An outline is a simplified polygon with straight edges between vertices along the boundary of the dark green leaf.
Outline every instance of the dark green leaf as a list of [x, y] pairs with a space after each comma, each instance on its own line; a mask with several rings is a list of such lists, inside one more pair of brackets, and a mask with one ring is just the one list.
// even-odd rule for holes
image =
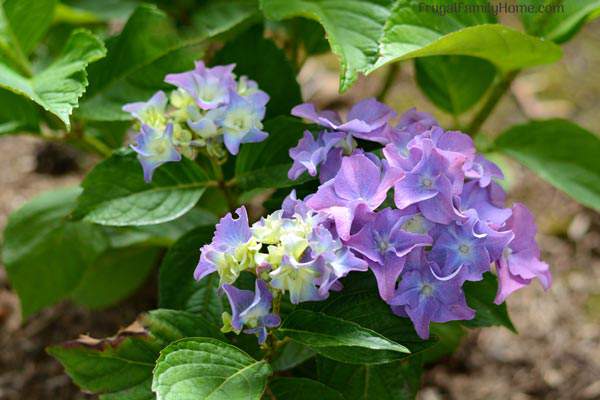
[[134, 291], [144, 283], [149, 273], [155, 265], [159, 252], [157, 248], [136, 247], [108, 251], [101, 255], [90, 267], [86, 269], [77, 286], [72, 292], [70, 296], [77, 303], [92, 308], [100, 308], [109, 306], [124, 298]]
[[[119, 35], [108, 42], [108, 54], [105, 60], [90, 68], [90, 85], [78, 113], [84, 119], [102, 121], [129, 120], [130, 116], [121, 110], [124, 103], [147, 100], [156, 90], [174, 88], [164, 82], [165, 75], [193, 68], [193, 61], [201, 58], [203, 51], [200, 47], [210, 38], [227, 31], [253, 18], [253, 14], [243, 11], [247, 6], [241, 6], [241, 12], [237, 14], [233, 13], [231, 19], [222, 19], [218, 24], [202, 27], [198, 33], [186, 38], [180, 36], [165, 14], [153, 6], [143, 5], [136, 9]], [[238, 9], [231, 4], [232, 11]]]
[[52, 22], [56, 0], [4, 0], [2, 5], [11, 30], [21, 51], [24, 55], [28, 55], [47, 30]]
[[[340, 91], [348, 89], [360, 73], [367, 74], [388, 63], [419, 57], [443, 55], [464, 55], [486, 59], [503, 71], [507, 71], [556, 61], [562, 54], [560, 48], [552, 43], [524, 34], [502, 25], [490, 24], [494, 20], [485, 13], [469, 13], [455, 14], [451, 17], [438, 15], [422, 6], [427, 4], [409, 0], [399, 0], [393, 3], [385, 0], [357, 1], [345, 2], [341, 8], [338, 0], [262, 0], [261, 5], [266, 17], [277, 20], [297, 16], [301, 16], [319, 21], [327, 33], [332, 51], [340, 57], [341, 69]], [[452, 0], [440, 0], [436, 5], [452, 5]]]
[[[526, 30], [530, 34], [546, 38], [558, 43], [565, 42], [574, 36], [586, 22], [599, 16], [600, 4], [600, 0], [564, 0], [560, 1], [552, 0], [519, 0], [518, 4], [526, 7], [520, 16]], [[544, 7], [544, 11], [540, 11], [540, 7]]]
[[[382, 301], [378, 294], [376, 284], [371, 273], [354, 273], [343, 280], [344, 290], [337, 293], [332, 293], [329, 299], [321, 302], [307, 303], [304, 307], [346, 320], [354, 322], [366, 328], [370, 329], [391, 340], [404, 345], [411, 351], [412, 356], [430, 347], [437, 342], [435, 338], [425, 341], [416, 334], [411, 321], [407, 318], [397, 316], [392, 313], [389, 305]], [[398, 358], [409, 356], [398, 353]]]
[[271, 362], [271, 366], [274, 371], [283, 371], [291, 369], [299, 365], [315, 355], [316, 353], [308, 347], [294, 341], [290, 341], [283, 345], [283, 347], [279, 350], [274, 358]]
[[466, 111], [478, 102], [493, 82], [496, 72], [495, 66], [487, 61], [473, 57], [463, 56], [439, 56], [435, 57], [425, 57], [415, 59], [416, 79], [421, 89], [434, 104], [451, 114], [458, 115]]
[[419, 357], [381, 365], [357, 365], [345, 364], [318, 356], [317, 360], [319, 380], [342, 393], [346, 399], [377, 400], [405, 400], [414, 399], [421, 385], [422, 366]]
[[[272, 380], [269, 384], [269, 388], [276, 399], [287, 400], [344, 400], [344, 397], [337, 391], [317, 381], [304, 378], [287, 378], [279, 377]], [[265, 395], [262, 399], [268, 400], [271, 398]]]
[[594, 134], [569, 121], [557, 119], [542, 121], [536, 121], [512, 127], [500, 135], [494, 143], [497, 149], [513, 157], [528, 167], [541, 177], [573, 197], [577, 201], [596, 210], [600, 210], [600, 164], [599, 160], [600, 148], [600, 139]]
[[270, 98], [267, 108], [266, 118], [271, 118], [280, 115], [289, 115], [291, 108], [302, 102], [300, 88], [295, 78], [295, 74], [284, 53], [277, 47], [273, 41], [262, 37], [262, 26], [257, 26], [227, 44], [215, 56], [213, 63], [217, 65], [235, 63], [236, 67], [234, 71], [238, 76], [245, 75], [257, 82], [260, 88], [268, 93]]
[[33, 103], [22, 97], [7, 90], [0, 89], [0, 122], [0, 136], [7, 133], [25, 131], [32, 132], [38, 130], [38, 123], [39, 115]]
[[26, 316], [67, 296], [75, 290], [83, 278], [87, 269], [92, 267], [95, 261], [108, 248], [108, 239], [98, 227], [82, 222], [71, 222], [66, 219], [80, 191], [77, 187], [46, 193], [34, 199], [18, 210], [10, 215], [4, 235], [5, 239], [2, 255], [12, 287], [16, 290], [21, 301], [22, 314]]
[[508, 315], [506, 304], [496, 305], [494, 301], [498, 285], [497, 278], [490, 273], [485, 273], [483, 281], [473, 282], [465, 282], [463, 287], [468, 305], [476, 311], [476, 315], [474, 319], [460, 322], [467, 327], [482, 327], [498, 325], [503, 326], [514, 332], [517, 332]]
[[89, 64], [103, 57], [106, 51], [102, 42], [88, 31], [78, 30], [72, 33], [60, 56], [46, 68], [31, 78], [25, 77], [0, 62], [0, 87], [22, 96], [37, 103], [43, 108], [55, 115], [70, 129], [70, 118], [73, 108], [77, 107], [79, 98], [83, 94], [88, 83], [86, 69]]
[[241, 29], [249, 24], [260, 19], [257, 0], [210, 0], [201, 7], [197, 8], [192, 18], [192, 22], [199, 30], [207, 32], [208, 36], [214, 37], [232, 29], [237, 30]]
[[430, 328], [431, 334], [439, 340], [430, 348], [420, 354], [424, 364], [428, 364], [433, 363], [442, 358], [449, 356], [454, 353], [459, 346], [465, 334], [465, 330], [458, 321], [451, 321], [453, 322], [441, 323], [431, 323]]
[[85, 336], [79, 339], [48, 348], [48, 353], [58, 359], [74, 382], [84, 390], [102, 395], [101, 399], [122, 400], [154, 399], [151, 389], [152, 372], [160, 350], [173, 341], [199, 334], [218, 338], [222, 337], [217, 328], [199, 316], [183, 312], [170, 310], [155, 310], [145, 315], [137, 322], [119, 332], [116, 336], [105, 339], [95, 339]]
[[211, 241], [214, 231], [214, 227], [201, 227], [186, 234], [169, 249], [160, 267], [159, 288], [159, 303], [161, 307], [185, 310], [203, 315], [208, 319], [217, 324], [221, 324], [221, 315], [224, 310], [222, 298], [217, 294], [219, 282], [218, 274], [212, 274], [205, 277], [199, 282], [194, 280], [193, 274], [200, 257], [200, 248]]
[[291, 313], [284, 321], [276, 334], [282, 338], [287, 336], [296, 341], [311, 348], [324, 356], [340, 361], [351, 363], [380, 363], [389, 362], [399, 358], [395, 353], [410, 353], [407, 348], [393, 341], [388, 339], [374, 331], [363, 327], [356, 323], [309, 310], [298, 310]]
[[173, 343], [162, 350], [153, 374], [152, 390], [156, 393], [159, 399], [168, 400], [199, 400], [203, 399], [220, 400], [245, 399], [249, 400], [260, 399], [266, 385], [267, 378], [272, 373], [267, 361], [256, 361], [238, 348], [217, 340], [208, 338], [188, 338]]
[[157, 224], [175, 219], [189, 211], [197, 202], [203, 193], [207, 182], [207, 177], [197, 165], [185, 157], [179, 162], [166, 164], [157, 169], [151, 183], [144, 182], [141, 167], [134, 153], [128, 150], [116, 153], [96, 166], [82, 182], [83, 192], [79, 199], [75, 217], [83, 217], [85, 221], [106, 225], [116, 226]]

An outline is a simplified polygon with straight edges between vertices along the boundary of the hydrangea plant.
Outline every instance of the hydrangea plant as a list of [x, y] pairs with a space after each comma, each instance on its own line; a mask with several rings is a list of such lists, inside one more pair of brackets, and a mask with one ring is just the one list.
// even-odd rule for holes
[[[74, 145], [101, 158], [77, 187], [50, 192], [32, 200], [9, 217], [1, 253], [10, 283], [19, 296], [24, 318], [65, 299], [95, 310], [115, 305], [143, 285], [149, 275], [158, 273], [158, 306], [110, 338], [96, 339], [87, 336], [47, 348], [79, 387], [104, 399], [354, 399], [400, 400], [417, 396], [421, 372], [455, 350], [466, 330], [498, 325], [516, 332], [504, 301], [513, 293], [537, 281], [548, 291], [553, 277], [537, 243], [535, 218], [524, 204], [507, 201], [506, 158], [513, 158], [589, 208], [600, 210], [598, 155], [599, 137], [567, 120], [528, 121], [500, 132], [487, 132], [486, 120], [523, 69], [557, 61], [562, 55], [559, 44], [571, 38], [591, 16], [599, 15], [597, 6], [579, 7], [571, 1], [540, 5], [538, 1], [523, 1], [520, 29], [499, 24], [487, 1], [475, 1], [467, 13], [454, 9], [450, 0], [431, 5], [410, 1], [291, 1], [287, 0], [178, 2], [160, 5], [169, 11], [131, 1], [107, 11], [85, 2], [42, 0], [5, 0], [0, 6], [0, 135], [24, 132]], [[301, 89], [297, 78], [307, 59], [330, 50], [340, 63], [340, 92], [347, 91], [364, 74], [362, 90], [332, 103], [310, 84]], [[398, 110], [385, 100], [401, 65], [413, 61], [417, 86], [430, 102], [425, 110]], [[367, 76], [380, 69], [380, 78]]]

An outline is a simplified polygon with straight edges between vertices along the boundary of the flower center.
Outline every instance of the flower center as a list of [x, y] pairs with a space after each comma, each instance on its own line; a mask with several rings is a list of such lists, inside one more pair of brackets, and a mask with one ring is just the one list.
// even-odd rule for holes
[[431, 296], [433, 292], [433, 286], [432, 286], [429, 284], [423, 284], [421, 288], [421, 294], [423, 294], [425, 296]]
[[466, 255], [470, 253], [470, 246], [466, 244], [461, 244], [458, 249], [461, 254]]
[[429, 189], [432, 188], [433, 184], [433, 180], [427, 177], [423, 177], [425, 178], [422, 178], [421, 183], [424, 187]]

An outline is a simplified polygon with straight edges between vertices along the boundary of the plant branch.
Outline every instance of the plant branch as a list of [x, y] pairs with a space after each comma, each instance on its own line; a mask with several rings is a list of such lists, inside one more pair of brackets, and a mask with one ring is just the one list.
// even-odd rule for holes
[[217, 185], [223, 194], [226, 200], [228, 208], [230, 212], [234, 212], [237, 206], [237, 203], [232, 192], [231, 193], [230, 186], [225, 179], [221, 166], [215, 158], [209, 156], [210, 162], [217, 181]]
[[518, 74], [520, 70], [514, 70], [505, 75], [502, 80], [495, 85], [481, 108], [466, 127], [466, 132], [471, 136], [475, 136], [496, 106], [507, 90], [509, 89], [512, 82]]
[[377, 96], [377, 100], [383, 102], [392, 86], [399, 71], [399, 66], [400, 64], [396, 62], [391, 64], [387, 70], [383, 85], [378, 95]]

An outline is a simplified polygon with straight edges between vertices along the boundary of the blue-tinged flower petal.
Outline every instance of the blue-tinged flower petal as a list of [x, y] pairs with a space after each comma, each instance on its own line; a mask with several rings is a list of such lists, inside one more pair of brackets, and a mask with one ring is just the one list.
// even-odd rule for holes
[[166, 94], [162, 91], [158, 91], [146, 102], [135, 102], [126, 104], [122, 107], [123, 111], [130, 113], [135, 118], [142, 123], [159, 130], [163, 130], [167, 122], [167, 118], [165, 113], [165, 109], [168, 101]]
[[154, 170], [163, 164], [169, 162], [181, 161], [181, 156], [175, 147], [172, 140], [173, 128], [172, 124], [168, 124], [162, 133], [147, 125], [143, 124], [141, 128], [141, 133], [135, 137], [136, 144], [130, 146], [138, 155], [138, 159], [142, 165], [145, 182], [151, 182]]

